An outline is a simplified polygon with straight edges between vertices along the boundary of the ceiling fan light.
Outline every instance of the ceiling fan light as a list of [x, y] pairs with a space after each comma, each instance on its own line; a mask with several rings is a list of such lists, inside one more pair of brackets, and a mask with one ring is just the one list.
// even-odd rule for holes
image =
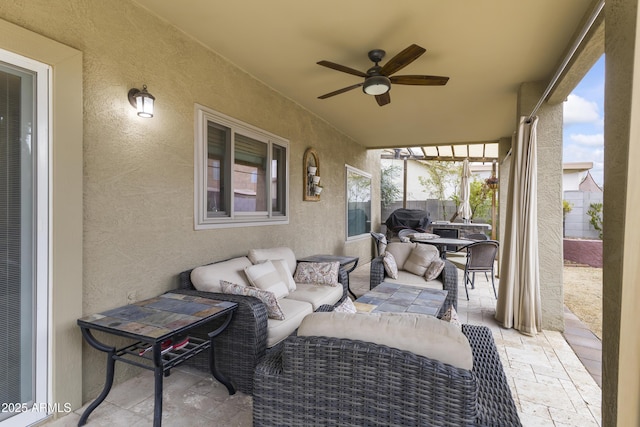
[[379, 75], [367, 77], [364, 83], [363, 88], [364, 93], [371, 95], [381, 95], [387, 93], [390, 89], [390, 80], [386, 76]]

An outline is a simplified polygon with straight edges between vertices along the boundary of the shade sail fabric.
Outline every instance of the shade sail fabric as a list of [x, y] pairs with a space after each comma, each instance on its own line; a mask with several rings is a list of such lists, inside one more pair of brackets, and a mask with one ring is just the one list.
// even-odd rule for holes
[[527, 117], [521, 117], [515, 144], [513, 144], [509, 181], [505, 230], [501, 263], [502, 269], [495, 317], [505, 327], [514, 328], [527, 335], [534, 335], [541, 330], [541, 318], [537, 218], [537, 138], [536, 133], [537, 117], [527, 124]]
[[470, 182], [472, 174], [471, 173], [468, 159], [465, 159], [463, 163], [461, 178], [461, 189], [460, 198], [461, 202], [458, 211], [458, 213], [462, 218], [465, 222], [471, 219], [472, 214], [470, 204]]

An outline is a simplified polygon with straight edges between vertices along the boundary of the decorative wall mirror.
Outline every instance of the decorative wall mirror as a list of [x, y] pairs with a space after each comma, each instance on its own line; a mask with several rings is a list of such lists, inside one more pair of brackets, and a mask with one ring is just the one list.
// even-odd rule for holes
[[320, 180], [320, 168], [318, 154], [313, 148], [309, 148], [304, 152], [303, 165], [303, 201], [319, 201], [322, 190], [323, 189]]

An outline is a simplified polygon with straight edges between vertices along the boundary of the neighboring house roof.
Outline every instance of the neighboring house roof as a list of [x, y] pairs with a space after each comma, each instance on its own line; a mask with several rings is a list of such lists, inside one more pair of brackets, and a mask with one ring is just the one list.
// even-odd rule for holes
[[563, 172], [573, 172], [588, 171], [593, 168], [594, 165], [593, 162], [563, 162]]
[[603, 189], [596, 183], [591, 174], [587, 171], [586, 175], [579, 185], [579, 191], [587, 192], [591, 192], [602, 193]]

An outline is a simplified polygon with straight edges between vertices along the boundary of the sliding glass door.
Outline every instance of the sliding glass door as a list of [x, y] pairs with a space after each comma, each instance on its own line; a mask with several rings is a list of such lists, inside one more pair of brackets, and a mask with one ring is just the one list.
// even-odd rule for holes
[[48, 402], [47, 384], [48, 374], [48, 201], [48, 68], [44, 65], [0, 50], [0, 405], [0, 425], [28, 425], [47, 415], [39, 406]]

